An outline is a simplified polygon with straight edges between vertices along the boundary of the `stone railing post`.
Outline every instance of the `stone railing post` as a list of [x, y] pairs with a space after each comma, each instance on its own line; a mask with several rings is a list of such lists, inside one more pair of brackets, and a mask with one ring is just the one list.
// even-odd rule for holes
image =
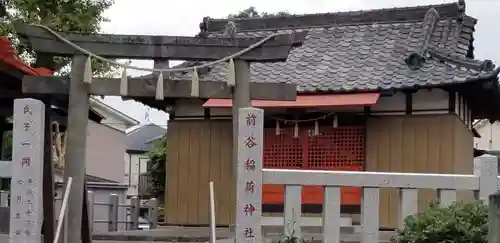
[[491, 243], [496, 243], [500, 242], [500, 234], [498, 230], [500, 226], [500, 193], [496, 192], [498, 193], [492, 194], [489, 197], [489, 219], [488, 226], [489, 224], [488, 242]]
[[296, 237], [300, 239], [302, 234], [301, 229], [301, 214], [302, 189], [302, 185], [285, 185], [284, 210], [284, 227], [283, 234], [288, 237]]
[[474, 175], [479, 176], [479, 190], [476, 196], [477, 199], [482, 200], [486, 203], [488, 203], [488, 199], [490, 195], [496, 193], [498, 189], [498, 157], [490, 155], [484, 155], [474, 158]]
[[158, 222], [158, 203], [156, 198], [153, 198], [149, 200], [148, 205], [148, 220], [150, 224], [150, 229], [154, 229], [157, 228]]
[[94, 221], [94, 214], [95, 204], [94, 195], [93, 191], [88, 191], [87, 193], [88, 207], [89, 225], [89, 230], [92, 234], [93, 231]]
[[416, 188], [402, 188], [399, 192], [399, 198], [400, 202], [399, 207], [399, 228], [403, 230], [405, 222], [406, 217], [417, 214], [418, 212], [418, 189]]
[[131, 199], [131, 209], [130, 214], [131, 226], [131, 230], [137, 230], [139, 229], [139, 225], [140, 207], [140, 200], [137, 196], [133, 196]]
[[113, 232], [118, 230], [118, 212], [119, 200], [119, 196], [116, 194], [111, 194], [110, 197], [109, 205], [108, 222], [108, 230], [109, 232]]

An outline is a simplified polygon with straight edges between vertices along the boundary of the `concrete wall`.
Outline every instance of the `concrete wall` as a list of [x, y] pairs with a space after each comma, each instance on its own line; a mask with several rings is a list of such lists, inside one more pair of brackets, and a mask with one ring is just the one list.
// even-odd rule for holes
[[[93, 182], [87, 184], [88, 190], [93, 192], [94, 205], [92, 217], [94, 221], [109, 221], [108, 216], [109, 207], [106, 205], [99, 205], [97, 204], [110, 203], [110, 194], [117, 194], [119, 198], [119, 204], [123, 205], [126, 201], [126, 197], [125, 195], [127, 188], [125, 185], [112, 183], [91, 183]], [[8, 234], [9, 230], [10, 211], [10, 207], [0, 207], [0, 234]], [[61, 183], [56, 183], [56, 190], [55, 207], [56, 219], [59, 215], [64, 191]], [[95, 233], [108, 232], [108, 226], [107, 222], [93, 222], [93, 232]], [[118, 218], [119, 221], [127, 221], [127, 213], [125, 207], [119, 207]], [[126, 230], [126, 225], [123, 223], [118, 223], [118, 231]], [[0, 243], [3, 241], [0, 237]]]
[[[94, 221], [108, 221], [108, 215], [109, 207], [106, 205], [96, 205], [102, 203], [110, 203], [110, 194], [117, 194], [119, 197], [119, 204], [124, 204], [126, 200], [126, 193], [127, 187], [121, 184], [101, 183], [87, 183], [87, 189], [93, 192], [94, 201], [93, 218]], [[96, 233], [104, 232], [108, 232], [108, 223], [94, 222], [93, 225], [93, 232]], [[123, 207], [119, 207], [119, 221], [126, 221], [126, 209]], [[56, 215], [59, 215], [61, 203], [61, 200], [56, 200], [55, 206], [56, 210]], [[61, 198], [63, 194], [63, 188], [59, 186], [56, 190], [57, 194], [57, 198]], [[118, 229], [119, 231], [127, 229], [125, 223], [118, 223]]]

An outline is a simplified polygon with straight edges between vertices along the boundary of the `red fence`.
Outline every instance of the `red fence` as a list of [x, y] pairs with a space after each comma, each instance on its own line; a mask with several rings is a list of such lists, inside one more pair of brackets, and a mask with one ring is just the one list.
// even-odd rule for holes
[[[276, 135], [276, 129], [266, 129], [264, 141], [264, 168], [296, 169], [313, 170], [337, 170], [362, 171], [364, 164], [364, 128], [357, 126], [334, 127], [324, 126], [319, 129], [319, 134], [315, 135], [313, 127], [302, 127], [297, 137], [293, 136], [293, 128], [281, 129], [281, 135]], [[263, 204], [283, 204], [284, 200], [284, 186], [280, 185], [264, 185], [263, 190]], [[302, 193], [302, 204], [323, 204], [323, 189], [319, 186], [308, 186], [303, 188]], [[360, 188], [342, 188], [341, 193], [341, 202], [345, 205], [360, 205]]]

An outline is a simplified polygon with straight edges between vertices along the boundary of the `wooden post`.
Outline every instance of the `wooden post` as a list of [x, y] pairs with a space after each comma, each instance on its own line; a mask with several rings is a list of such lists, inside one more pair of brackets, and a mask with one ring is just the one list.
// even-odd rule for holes
[[92, 241], [92, 227], [93, 221], [90, 221], [91, 215], [90, 217], [90, 212], [94, 209], [89, 209], [88, 193], [87, 186], [86, 182], [84, 182], [83, 198], [82, 217], [82, 226], [81, 230], [82, 236], [82, 243], [91, 243]]
[[52, 243], [53, 241], [55, 230], [55, 220], [54, 197], [53, 161], [52, 152], [53, 149], [52, 144], [52, 122], [51, 118], [52, 114], [51, 99], [48, 97], [44, 99], [45, 108], [44, 137], [44, 150], [43, 173], [43, 187], [42, 191], [43, 197], [43, 219], [44, 243]]
[[[5, 120], [1, 121], [0, 122], [0, 160], [3, 160], [4, 158], [3, 143], [4, 133], [10, 129], [7, 129], [8, 125], [6, 121], [5, 117], [2, 118]], [[0, 181], [0, 185], [1, 187], [1, 183]]]
[[[49, 95], [43, 97], [43, 101], [45, 105], [44, 140], [43, 182], [42, 188], [43, 208], [43, 233], [44, 237], [43, 239], [44, 243], [52, 243], [54, 238], [56, 221], [54, 202], [55, 191], [54, 187], [53, 166], [53, 153], [52, 118], [52, 97]], [[38, 68], [41, 67], [52, 69], [54, 65], [53, 56], [38, 52], [36, 54], [37, 58], [34, 66]]]
[[83, 75], [85, 67], [86, 56], [82, 55], [75, 55], [72, 60], [68, 113], [67, 132], [66, 161], [64, 171], [64, 181], [67, 182], [68, 177], [72, 177], [73, 180], [68, 202], [68, 236], [68, 242], [72, 242], [77, 243], [82, 242], [82, 219], [84, 194], [84, 185], [86, 170], [85, 162], [86, 154], [86, 145], [89, 105], [88, 84], [83, 83]]
[[500, 235], [499, 231], [500, 225], [500, 193], [496, 193], [489, 196], [489, 228], [488, 243], [500, 243]]

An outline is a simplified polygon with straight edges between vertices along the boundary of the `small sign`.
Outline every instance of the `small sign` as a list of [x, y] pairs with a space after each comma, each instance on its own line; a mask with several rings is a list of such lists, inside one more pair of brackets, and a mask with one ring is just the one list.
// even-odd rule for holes
[[14, 113], [13, 136], [12, 147], [13, 151], [12, 168], [12, 178], [11, 189], [10, 228], [9, 243], [41, 243], [41, 238], [42, 214], [43, 210], [42, 199], [42, 182], [43, 164], [45, 107], [43, 103], [34, 99], [16, 99], [14, 102]]
[[238, 141], [237, 180], [237, 201], [236, 224], [236, 242], [261, 243], [262, 239], [261, 227], [262, 183], [263, 133], [263, 119], [264, 113], [262, 109], [250, 108], [239, 108], [238, 124], [239, 134]]

